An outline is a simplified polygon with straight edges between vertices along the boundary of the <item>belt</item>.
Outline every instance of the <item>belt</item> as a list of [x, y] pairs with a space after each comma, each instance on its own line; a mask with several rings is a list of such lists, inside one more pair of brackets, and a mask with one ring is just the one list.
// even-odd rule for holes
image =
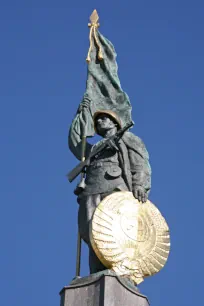
[[89, 166], [89, 167], [98, 168], [104, 166], [109, 166], [107, 165], [114, 166], [119, 166], [119, 163], [117, 162], [105, 161], [101, 162], [103, 161], [99, 162], [92, 162]]

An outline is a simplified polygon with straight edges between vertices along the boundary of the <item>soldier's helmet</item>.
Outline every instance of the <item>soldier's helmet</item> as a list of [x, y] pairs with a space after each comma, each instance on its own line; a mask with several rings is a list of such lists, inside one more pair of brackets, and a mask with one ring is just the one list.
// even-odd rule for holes
[[104, 114], [108, 115], [111, 119], [117, 123], [118, 129], [121, 129], [122, 127], [122, 123], [120, 119], [117, 114], [113, 111], [109, 110], [98, 110], [100, 111], [96, 111], [93, 116], [94, 125], [94, 129], [97, 134], [98, 134], [96, 122], [97, 121], [97, 117], [102, 114]]

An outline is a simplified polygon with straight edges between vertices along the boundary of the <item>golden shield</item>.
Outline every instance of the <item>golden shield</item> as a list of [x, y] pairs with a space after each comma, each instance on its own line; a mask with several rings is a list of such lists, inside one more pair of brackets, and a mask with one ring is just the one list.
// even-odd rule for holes
[[90, 227], [90, 238], [93, 249], [100, 260], [107, 268], [112, 270], [119, 275], [129, 277], [137, 284], [141, 283], [145, 277], [150, 276], [160, 271], [166, 263], [170, 249], [170, 238], [168, 226], [164, 218], [154, 204], [148, 200], [143, 204], [136, 199], [131, 192], [116, 192], [108, 196], [97, 206], [92, 219]]

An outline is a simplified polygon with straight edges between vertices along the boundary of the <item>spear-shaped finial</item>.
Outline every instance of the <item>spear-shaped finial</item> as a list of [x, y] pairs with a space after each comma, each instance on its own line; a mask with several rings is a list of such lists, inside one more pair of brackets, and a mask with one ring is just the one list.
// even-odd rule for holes
[[91, 61], [90, 54], [92, 50], [93, 45], [93, 41], [94, 39], [97, 45], [99, 50], [98, 51], [98, 59], [101, 60], [103, 59], [102, 51], [101, 48], [97, 35], [96, 31], [97, 29], [100, 25], [98, 22], [99, 18], [98, 14], [96, 10], [94, 10], [91, 15], [90, 18], [91, 23], [88, 24], [88, 25], [90, 28], [89, 41], [90, 39], [90, 46], [88, 52], [88, 54], [86, 60], [89, 63]]
[[98, 14], [96, 10], [96, 8], [92, 13], [90, 17], [91, 25], [89, 22], [88, 26], [91, 27], [92, 25], [96, 25], [98, 28], [99, 24], [98, 22], [99, 18]]

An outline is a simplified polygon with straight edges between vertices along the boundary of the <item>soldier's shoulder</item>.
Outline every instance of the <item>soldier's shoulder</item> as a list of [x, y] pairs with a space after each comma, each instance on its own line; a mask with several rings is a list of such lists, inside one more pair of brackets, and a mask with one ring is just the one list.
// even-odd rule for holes
[[130, 132], [125, 132], [122, 138], [123, 142], [124, 142], [128, 149], [128, 150], [132, 150], [140, 154], [143, 158], [148, 159], [149, 157], [149, 156], [144, 143], [141, 139], [141, 138]]
[[131, 132], [125, 132], [122, 138], [125, 143], [132, 145], [136, 143], [137, 144], [139, 144], [144, 145], [144, 144], [141, 138], [137, 136]]

